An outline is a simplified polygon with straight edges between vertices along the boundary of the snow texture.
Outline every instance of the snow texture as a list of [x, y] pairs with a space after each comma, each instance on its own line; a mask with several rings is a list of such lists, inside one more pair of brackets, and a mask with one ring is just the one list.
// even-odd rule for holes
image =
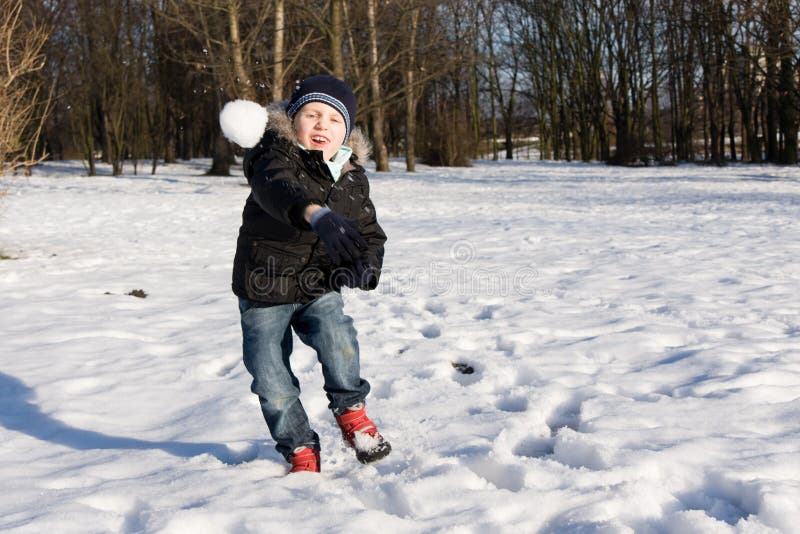
[[220, 125], [224, 136], [231, 141], [243, 148], [252, 148], [259, 142], [265, 131], [268, 121], [268, 116], [266, 108], [255, 102], [244, 100], [234, 100], [225, 104], [220, 114]]
[[[322, 441], [322, 473], [285, 477], [289, 465], [274, 451], [242, 362], [238, 307], [229, 289], [233, 252], [247, 189], [242, 178], [204, 177], [209, 161], [161, 167], [157, 176], [85, 177], [80, 163], [50, 163], [34, 169], [34, 177], [11, 179], [0, 208], [0, 253], [16, 259], [0, 260], [0, 531], [74, 533], [111, 532], [352, 532], [380, 526], [382, 532], [796, 533], [800, 512], [800, 168], [747, 165], [626, 169], [589, 164], [529, 162], [479, 163], [468, 169], [431, 169], [407, 175], [396, 160], [390, 173], [371, 173], [371, 192], [388, 239], [382, 284], [373, 292], [345, 291], [346, 308], [358, 330], [363, 374], [372, 384], [368, 413], [395, 450], [379, 463], [360, 465], [329, 414], [316, 355], [296, 339], [292, 366], [303, 387], [302, 400]], [[146, 299], [126, 294], [141, 288]], [[453, 362], [473, 368], [464, 375]]]

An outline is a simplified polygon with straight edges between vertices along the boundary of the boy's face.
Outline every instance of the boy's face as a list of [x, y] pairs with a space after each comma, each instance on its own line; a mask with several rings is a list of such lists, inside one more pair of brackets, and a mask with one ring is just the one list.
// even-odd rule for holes
[[323, 157], [327, 160], [334, 156], [343, 144], [346, 133], [346, 126], [343, 116], [334, 108], [321, 102], [309, 102], [301, 107], [294, 117], [294, 129], [299, 141], [306, 149], [323, 151]]

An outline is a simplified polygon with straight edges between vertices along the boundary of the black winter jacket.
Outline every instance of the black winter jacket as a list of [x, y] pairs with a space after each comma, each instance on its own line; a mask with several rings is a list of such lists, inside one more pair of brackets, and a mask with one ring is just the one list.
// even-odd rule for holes
[[267, 130], [259, 143], [244, 155], [244, 172], [252, 190], [245, 203], [234, 262], [232, 288], [237, 296], [264, 303], [306, 303], [330, 291], [338, 291], [345, 266], [337, 268], [333, 265], [320, 240], [302, 216], [308, 204], [326, 205], [334, 211], [357, 222], [359, 231], [369, 244], [365, 257], [372, 275], [364, 278], [359, 288], [367, 290], [376, 288], [382, 265], [386, 236], [377, 221], [375, 210], [369, 195], [369, 184], [363, 167], [358, 163], [368, 156], [370, 146], [362, 132], [356, 128], [351, 134], [348, 144], [353, 150], [353, 156], [345, 165], [338, 181], [334, 182], [320, 151], [306, 151], [299, 148], [291, 121], [281, 106], [270, 106]]

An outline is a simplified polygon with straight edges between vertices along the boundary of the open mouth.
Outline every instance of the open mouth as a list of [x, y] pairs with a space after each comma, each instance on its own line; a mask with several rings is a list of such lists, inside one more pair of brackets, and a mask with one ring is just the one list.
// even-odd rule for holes
[[328, 143], [329, 141], [328, 139], [322, 136], [313, 136], [312, 135], [311, 140], [314, 144], [316, 144], [320, 145]]

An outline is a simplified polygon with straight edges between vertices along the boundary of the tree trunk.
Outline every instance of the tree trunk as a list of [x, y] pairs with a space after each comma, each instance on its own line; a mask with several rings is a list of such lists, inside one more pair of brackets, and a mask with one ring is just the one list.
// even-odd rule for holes
[[230, 40], [230, 48], [231, 60], [233, 65], [234, 79], [233, 89], [235, 96], [240, 96], [246, 99], [255, 100], [255, 93], [250, 75], [246, 71], [244, 63], [244, 54], [239, 32], [239, 4], [237, 0], [228, 0], [227, 5], [228, 21]]
[[380, 70], [377, 37], [376, 6], [376, 0], [367, 0], [367, 9], [370, 45], [370, 71], [369, 75], [373, 110], [372, 117], [372, 133], [375, 152], [376, 171], [384, 172], [389, 170], [387, 149], [384, 139], [384, 105], [381, 98], [380, 83]]
[[405, 148], [406, 164], [406, 170], [409, 172], [415, 172], [415, 161], [416, 157], [415, 153], [416, 135], [416, 91], [414, 87], [414, 77], [416, 65], [416, 41], [419, 17], [419, 8], [415, 7], [411, 12], [409, 29], [409, 39], [407, 55], [407, 62], [405, 72], [405, 100], [406, 122]]
[[281, 101], [283, 97], [284, 65], [284, 45], [285, 23], [284, 0], [275, 0], [275, 6], [273, 44], [273, 52], [274, 56], [273, 65], [272, 100], [275, 102]]
[[175, 134], [177, 127], [174, 115], [172, 113], [168, 113], [166, 117], [166, 126], [163, 133], [163, 156], [165, 164], [174, 163], [176, 162], [176, 157], [177, 138]]
[[492, 76], [490, 82], [490, 105], [491, 113], [492, 151], [492, 161], [499, 161], [499, 154], [498, 131], [496, 112], [496, 89], [494, 85], [494, 77]]
[[513, 160], [514, 158], [513, 130], [511, 121], [506, 121], [504, 126], [505, 140], [505, 160]]
[[504, 112], [506, 155], [507, 160], [514, 160], [514, 151], [513, 134], [514, 116], [516, 96], [516, 89], [519, 67], [519, 62], [518, 57], [514, 53], [513, 61], [514, 67], [513, 72], [507, 105]]
[[496, 85], [497, 73], [496, 59], [494, 51], [493, 27], [492, 14], [488, 16], [484, 16], [487, 33], [487, 42], [489, 54], [489, 71], [488, 75], [489, 79], [490, 104], [491, 116], [492, 148], [492, 161], [499, 161], [499, 154], [498, 131], [496, 111], [496, 105], [498, 89]]
[[331, 20], [330, 29], [330, 47], [332, 59], [333, 75], [340, 79], [344, 79], [345, 73], [342, 45], [344, 39], [343, 22], [343, 0], [331, 0], [330, 5], [330, 16]]
[[[218, 121], [215, 121], [213, 131], [208, 132], [213, 140], [213, 144], [211, 148], [212, 158], [212, 167], [207, 171], [206, 175], [217, 176], [229, 176], [231, 163], [234, 161], [234, 153], [232, 145], [223, 135]], [[222, 95], [217, 91], [215, 94], [216, 110], [222, 109], [222, 104], [221, 100]]]
[[[234, 82], [230, 88], [234, 96], [240, 97], [251, 100], [255, 100], [255, 92], [250, 75], [246, 71], [244, 63], [244, 54], [239, 33], [239, 4], [237, 0], [227, 0], [226, 4], [228, 19], [228, 28], [230, 39], [230, 49], [231, 61], [233, 66]], [[230, 176], [230, 164], [234, 159], [233, 149], [222, 133], [217, 123], [215, 128], [216, 132], [212, 153], [212, 167], [207, 173], [208, 175], [223, 176]], [[217, 111], [222, 108], [221, 95], [215, 91]]]
[[678, 119], [677, 108], [678, 104], [677, 93], [677, 83], [675, 73], [675, 65], [672, 52], [672, 36], [667, 36], [667, 54], [668, 90], [670, 114], [670, 136], [671, 156], [674, 161], [678, 160], [677, 145], [677, 123]]
[[736, 133], [735, 130], [735, 107], [733, 102], [732, 95], [729, 95], [728, 116], [728, 120], [729, 124], [728, 127], [730, 147], [730, 160], [734, 162], [737, 161], [737, 150], [735, 138]]
[[778, 26], [778, 56], [780, 63], [778, 75], [778, 82], [779, 103], [778, 120], [783, 139], [779, 161], [784, 164], [796, 164], [798, 160], [798, 123], [800, 100], [796, 79], [798, 73], [794, 63], [800, 64], [800, 59], [794, 59], [798, 52], [793, 47], [793, 36], [790, 24], [792, 17], [788, 0], [776, 0], [777, 8], [774, 16]]
[[551, 34], [549, 41], [550, 48], [548, 76], [549, 86], [548, 98], [549, 102], [550, 128], [549, 135], [552, 146], [553, 160], [559, 160], [561, 151], [560, 144], [560, 125], [558, 107], [558, 102], [560, 91], [558, 84], [557, 67], [556, 67], [558, 52], [557, 52], [555, 35]]
[[663, 159], [662, 142], [663, 144], [658, 92], [659, 87], [658, 78], [659, 67], [656, 44], [656, 34], [655, 30], [656, 20], [655, 0], [650, 0], [650, 41], [651, 79], [651, 121], [653, 133], [654, 157], [656, 161], [661, 162]]
[[[95, 150], [94, 141], [93, 123], [91, 113], [87, 113], [86, 117], [81, 123], [82, 127], [80, 129], [83, 146], [88, 166], [88, 176], [96, 176], [96, 167], [94, 154]], [[87, 112], [91, 109], [91, 107], [87, 107]]]
[[766, 160], [773, 163], [778, 161], [778, 131], [779, 101], [775, 82], [777, 74], [776, 62], [774, 56], [774, 51], [768, 47], [766, 54], [767, 75], [766, 86], [766, 122], [765, 126], [766, 148]]
[[213, 150], [212, 167], [206, 174], [212, 176], [230, 176], [230, 163], [233, 156], [233, 151], [229, 141], [223, 135], [221, 131], [216, 134], [216, 138]]
[[478, 81], [478, 54], [479, 54], [477, 37], [480, 31], [480, 26], [477, 7], [473, 5], [469, 12], [470, 20], [469, 80], [469, 94], [471, 122], [471, 131], [473, 139], [472, 145], [472, 159], [478, 159], [481, 145], [481, 137], [480, 126], [481, 120]]

